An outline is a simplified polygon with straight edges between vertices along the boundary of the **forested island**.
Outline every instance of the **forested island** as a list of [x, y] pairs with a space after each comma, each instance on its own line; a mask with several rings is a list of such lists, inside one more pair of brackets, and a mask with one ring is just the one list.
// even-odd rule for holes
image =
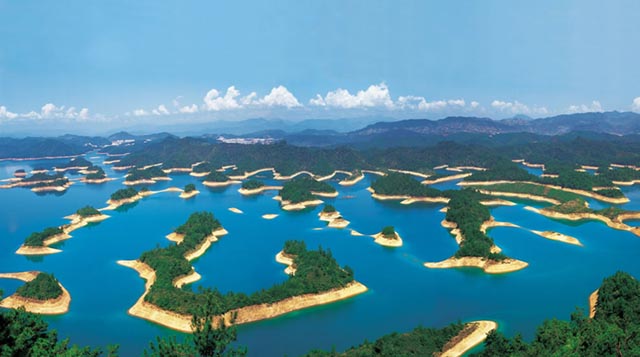
[[141, 169], [131, 169], [126, 176], [124, 183], [126, 185], [153, 184], [160, 180], [169, 180], [168, 175], [158, 166], [152, 166], [147, 168]]
[[58, 314], [67, 313], [71, 299], [68, 292], [53, 275], [35, 271], [12, 273], [0, 273], [0, 278], [21, 280], [26, 283], [19, 287], [14, 294], [4, 299], [0, 303], [0, 307], [9, 308], [23, 308], [27, 311], [43, 314]]
[[[348, 297], [366, 290], [364, 286], [356, 282], [353, 277], [353, 271], [348, 267], [341, 268], [332, 256], [331, 252], [320, 249], [316, 251], [307, 250], [304, 242], [288, 241], [282, 252], [292, 258], [295, 273], [285, 282], [249, 295], [230, 292], [224, 295], [217, 290], [206, 289], [196, 293], [187, 288], [177, 288], [176, 281], [194, 274], [189, 258], [195, 258], [192, 252], [204, 253], [202, 246], [208, 242], [217, 240], [216, 233], [223, 228], [211, 213], [199, 212], [191, 215], [185, 224], [176, 229], [175, 234], [182, 238], [167, 248], [159, 248], [143, 253], [137, 264], [126, 262], [121, 263], [134, 267], [146, 276], [149, 285], [143, 298], [129, 312], [135, 315], [175, 329], [190, 331], [188, 323], [198, 307], [209, 301], [216, 301], [214, 315], [229, 322], [229, 311], [236, 315], [235, 323], [244, 323], [271, 317], [291, 311]], [[158, 319], [146, 312], [148, 309], [174, 312], [182, 317]], [[266, 307], [278, 303], [283, 305], [274, 316], [273, 309]], [[320, 297], [311, 305], [299, 305], [304, 301], [308, 304], [314, 294]], [[298, 302], [298, 296], [307, 296]]]
[[381, 200], [402, 200], [402, 204], [408, 204], [416, 202], [448, 202], [448, 200], [441, 191], [423, 184], [414, 179], [411, 175], [397, 172], [390, 172], [378, 178], [371, 184], [372, 197]]
[[77, 157], [70, 159], [67, 163], [54, 166], [54, 171], [63, 172], [69, 170], [73, 170], [75, 171], [87, 169], [93, 166], [91, 162], [82, 157]]
[[114, 179], [108, 178], [105, 172], [102, 168], [98, 166], [95, 166], [89, 169], [92, 169], [85, 176], [82, 180], [82, 181], [86, 183], [99, 184], [107, 182]]
[[336, 197], [338, 194], [337, 190], [332, 186], [325, 182], [316, 180], [308, 177], [298, 177], [285, 183], [285, 184], [279, 192], [279, 196], [284, 210], [300, 210], [310, 206], [315, 206], [324, 202], [317, 197]]

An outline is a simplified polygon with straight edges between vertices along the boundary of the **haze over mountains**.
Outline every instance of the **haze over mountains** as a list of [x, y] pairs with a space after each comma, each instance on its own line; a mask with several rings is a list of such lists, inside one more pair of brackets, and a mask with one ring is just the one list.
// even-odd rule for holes
[[603, 138], [624, 136], [635, 139], [640, 132], [640, 114], [632, 112], [598, 112], [563, 115], [537, 119], [522, 117], [500, 120], [472, 117], [449, 117], [439, 120], [417, 119], [393, 121], [381, 121], [351, 130], [357, 124], [365, 123], [374, 119], [312, 120], [296, 122], [277, 119], [253, 119], [235, 122], [227, 121], [202, 124], [202, 128], [191, 127], [187, 134], [183, 131], [166, 131], [158, 133], [138, 135], [126, 132], [120, 132], [106, 136], [83, 136], [70, 134], [54, 137], [0, 138], [0, 158], [40, 156], [44, 151], [48, 155], [69, 155], [85, 152], [89, 149], [106, 145], [113, 142], [142, 144], [162, 140], [171, 136], [195, 136], [211, 142], [219, 141], [221, 137], [228, 139], [245, 139], [249, 142], [254, 139], [266, 139], [270, 142], [284, 140], [293, 145], [304, 146], [326, 146], [349, 145], [359, 147], [417, 146], [432, 145], [444, 140], [493, 145], [510, 142], [547, 140], [552, 136], [595, 136]]

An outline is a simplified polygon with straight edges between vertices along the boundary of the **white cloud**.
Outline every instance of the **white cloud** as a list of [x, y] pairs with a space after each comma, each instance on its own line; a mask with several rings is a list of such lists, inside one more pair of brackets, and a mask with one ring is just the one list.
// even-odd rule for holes
[[417, 110], [422, 111], [435, 111], [447, 109], [458, 109], [462, 108], [466, 106], [466, 102], [462, 99], [440, 100], [428, 102], [424, 97], [418, 96], [400, 96], [396, 102], [396, 106], [401, 109]]
[[184, 106], [180, 108], [179, 107], [179, 112], [182, 113], [194, 113], [198, 112], [198, 106], [195, 104], [193, 104], [189, 106]]
[[145, 116], [149, 115], [149, 113], [143, 109], [137, 109], [133, 110], [133, 115], [136, 116]]
[[572, 105], [567, 109], [568, 113], [575, 113], [596, 112], [601, 112], [604, 110], [603, 109], [600, 102], [594, 100], [591, 104], [587, 105], [583, 104], [579, 105]]
[[631, 109], [636, 112], [640, 112], [640, 97], [636, 97], [633, 101]]
[[5, 118], [9, 119], [13, 119], [17, 117], [18, 115], [18, 114], [8, 111], [6, 107], [4, 106], [0, 106], [0, 119]]
[[371, 85], [365, 90], [358, 91], [355, 95], [351, 94], [348, 90], [340, 88], [327, 93], [324, 98], [319, 95], [309, 101], [310, 104], [316, 106], [321, 106], [343, 108], [347, 109], [358, 108], [385, 107], [391, 110], [394, 106], [394, 103], [390, 96], [388, 87], [383, 83], [376, 85]]
[[271, 92], [258, 101], [256, 103], [271, 107], [276, 106], [290, 108], [296, 107], [300, 107], [301, 105], [295, 96], [284, 86], [280, 85], [280, 86], [272, 88]]
[[161, 104], [156, 108], [152, 110], [152, 114], [157, 115], [167, 115], [171, 114], [164, 104]]
[[548, 109], [545, 107], [530, 107], [524, 104], [517, 101], [511, 102], [502, 101], [498, 100], [494, 100], [491, 104], [493, 108], [506, 113], [512, 114], [541, 115], [545, 115], [549, 113]]
[[480, 105], [480, 103], [476, 101], [472, 101], [470, 104], [471, 108], [473, 108], [474, 109], [479, 107]]
[[233, 109], [237, 109], [241, 107], [236, 98], [241, 94], [233, 85], [227, 89], [225, 96], [220, 96], [220, 92], [216, 89], [212, 89], [205, 95], [204, 100], [204, 105], [203, 109], [211, 111], [216, 111]]

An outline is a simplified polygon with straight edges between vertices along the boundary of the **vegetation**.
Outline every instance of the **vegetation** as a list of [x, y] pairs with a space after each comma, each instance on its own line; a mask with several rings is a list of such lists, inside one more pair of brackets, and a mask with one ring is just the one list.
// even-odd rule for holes
[[14, 175], [22, 175], [26, 174], [26, 173], [25, 169], [18, 169], [14, 171]]
[[332, 213], [336, 212], [336, 208], [333, 205], [327, 204], [325, 205], [324, 206], [322, 212], [325, 213]]
[[546, 197], [552, 199], [562, 202], [571, 201], [571, 200], [580, 199], [580, 196], [574, 193], [547, 187], [531, 183], [518, 182], [516, 183], [504, 183], [480, 187], [483, 189], [494, 192], [503, 192], [523, 194]]
[[446, 344], [463, 330], [465, 324], [458, 322], [439, 329], [432, 328], [418, 327], [407, 333], [393, 333], [384, 336], [373, 342], [366, 341], [361, 345], [353, 347], [341, 353], [323, 351], [319, 350], [314, 350], [304, 356], [309, 357], [336, 357], [340, 356], [345, 357], [394, 356], [433, 356], [442, 351]]
[[67, 163], [59, 165], [54, 166], [60, 169], [73, 167], [86, 168], [93, 166], [93, 164], [89, 161], [82, 157], [76, 157], [78, 158], [73, 158], [68, 161]]
[[246, 190], [252, 190], [260, 188], [265, 186], [264, 182], [254, 179], [249, 179], [251, 180], [244, 181], [242, 184], [242, 188]]
[[230, 180], [228, 176], [225, 174], [221, 172], [215, 171], [211, 171], [204, 179], [204, 181], [213, 182], [226, 182]]
[[101, 212], [93, 207], [88, 205], [84, 207], [77, 210], [75, 213], [81, 217], [88, 217], [97, 215], [101, 215]]
[[32, 186], [36, 188], [45, 187], [54, 187], [58, 186], [60, 187], [69, 184], [69, 180], [65, 177], [51, 181], [45, 182], [39, 182]]
[[117, 201], [126, 199], [131, 198], [137, 195], [138, 191], [134, 188], [130, 187], [128, 188], [120, 189], [113, 193], [109, 198], [113, 201]]
[[576, 171], [572, 169], [559, 169], [558, 172], [559, 177], [555, 178], [540, 178], [539, 182], [547, 184], [556, 185], [565, 188], [578, 189], [588, 191], [592, 191], [594, 187], [610, 187], [613, 185], [611, 181], [602, 176], [589, 174], [590, 173]]
[[589, 213], [598, 215], [606, 217], [612, 220], [615, 220], [622, 214], [631, 212], [617, 207], [608, 207], [600, 210], [596, 210], [589, 208], [585, 201], [579, 198], [574, 200], [562, 203], [563, 204], [552, 206], [545, 209], [564, 214], [572, 214]]
[[438, 197], [442, 196], [442, 192], [434, 188], [422, 184], [416, 180], [411, 175], [394, 172], [390, 172], [386, 175], [378, 178], [370, 185], [376, 194], [389, 195], [396, 195], [418, 197]]
[[625, 273], [619, 272], [614, 275], [605, 279], [599, 289], [596, 312], [594, 319], [589, 319], [579, 310], [572, 314], [570, 321], [548, 320], [538, 327], [535, 337], [532, 342], [525, 342], [520, 335], [510, 338], [505, 337], [502, 333], [495, 331], [489, 334], [485, 342], [485, 350], [475, 356], [483, 357], [522, 356], [636, 356], [640, 354], [640, 284], [637, 280]]
[[100, 349], [93, 349], [89, 347], [69, 346], [69, 339], [59, 341], [57, 332], [54, 330], [49, 330], [47, 324], [40, 316], [26, 312], [22, 309], [0, 312], [0, 356], [33, 356], [52, 357], [56, 356], [75, 357], [96, 357], [105, 355], [109, 357], [116, 357], [118, 354], [118, 346], [108, 346], [106, 354]]
[[598, 175], [604, 178], [612, 181], [616, 181], [627, 182], [635, 180], [640, 180], [640, 171], [629, 168], [619, 168], [611, 169], [605, 166], [601, 166], [597, 171]]
[[279, 194], [284, 201], [288, 201], [292, 203], [297, 203], [316, 199], [312, 192], [331, 193], [337, 192], [334, 187], [325, 182], [319, 181], [306, 177], [298, 177], [285, 183]]
[[445, 220], [456, 223], [460, 232], [464, 238], [461, 243], [459, 250], [455, 253], [455, 257], [464, 257], [466, 256], [488, 258], [494, 260], [504, 260], [506, 256], [499, 253], [492, 253], [491, 249], [494, 245], [493, 240], [481, 231], [480, 228], [483, 222], [491, 218], [488, 208], [481, 204], [478, 198], [478, 193], [470, 189], [465, 189], [458, 191], [448, 191], [450, 198]]
[[211, 164], [206, 162], [202, 162], [192, 167], [192, 171], [196, 173], [202, 173], [214, 171], [215, 169]]
[[154, 178], [163, 177], [167, 177], [167, 174], [158, 166], [153, 166], [145, 169], [133, 169], [129, 171], [126, 177], [125, 181], [132, 182], [142, 180], [150, 180]]
[[531, 174], [521, 167], [521, 166], [510, 161], [499, 161], [490, 167], [485, 171], [476, 172], [472, 175], [466, 178], [465, 181], [528, 181], [532, 182], [538, 179], [537, 177]]
[[17, 295], [26, 298], [40, 300], [44, 300], [55, 299], [62, 295], [63, 292], [58, 282], [53, 275], [45, 273], [39, 273], [35, 279], [19, 287], [16, 292]]
[[96, 171], [88, 174], [84, 177], [88, 180], [100, 180], [106, 178], [106, 174], [102, 168], [98, 166], [93, 167], [88, 170], [94, 171]]
[[383, 237], [389, 239], [397, 239], [397, 236], [395, 230], [393, 226], [387, 226], [383, 228], [381, 234], [382, 232]]
[[49, 174], [45, 173], [38, 173], [23, 179], [23, 182], [36, 182], [40, 181], [47, 182], [52, 182], [58, 180], [65, 179], [64, 174], [62, 173]]
[[44, 241], [53, 236], [64, 233], [63, 232], [62, 228], [58, 227], [49, 227], [40, 232], [35, 232], [28, 236], [25, 240], [24, 245], [31, 247], [40, 247], [44, 246]]
[[189, 193], [194, 191], [196, 190], [196, 186], [193, 184], [187, 184], [186, 186], [185, 184], [184, 191], [185, 193]]
[[221, 226], [211, 213], [202, 212], [192, 214], [186, 223], [176, 229], [176, 233], [184, 234], [184, 240], [179, 244], [173, 244], [166, 248], [159, 248], [143, 253], [139, 260], [156, 269], [156, 281], [145, 298], [146, 301], [164, 309], [185, 314], [196, 314], [198, 307], [211, 301], [215, 302], [212, 313], [216, 315], [245, 306], [264, 303], [273, 303], [294, 296], [325, 291], [344, 286], [353, 281], [353, 271], [348, 267], [341, 268], [333, 258], [331, 252], [320, 248], [316, 251], [307, 251], [303, 242], [286, 242], [284, 250], [285, 254], [292, 255], [297, 270], [296, 274], [283, 283], [250, 295], [230, 292], [224, 295], [216, 289], [201, 289], [197, 294], [185, 287], [178, 289], [173, 286], [173, 280], [192, 271], [191, 263], [185, 259], [184, 255], [199, 246], [210, 233]]

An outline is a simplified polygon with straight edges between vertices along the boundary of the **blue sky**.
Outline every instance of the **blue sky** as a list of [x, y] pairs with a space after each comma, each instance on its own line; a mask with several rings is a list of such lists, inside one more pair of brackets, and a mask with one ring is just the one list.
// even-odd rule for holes
[[75, 0], [62, 1], [0, 0], [0, 123], [34, 121], [45, 126], [60, 122], [100, 122], [115, 126], [120, 123], [147, 120], [172, 122], [271, 117], [303, 119], [375, 116], [390, 118], [436, 118], [456, 114], [505, 118], [519, 113], [535, 117], [579, 111], [640, 110], [640, 1], [471, 1], [329, 1], [165, 1], [129, 0], [97, 1]]

